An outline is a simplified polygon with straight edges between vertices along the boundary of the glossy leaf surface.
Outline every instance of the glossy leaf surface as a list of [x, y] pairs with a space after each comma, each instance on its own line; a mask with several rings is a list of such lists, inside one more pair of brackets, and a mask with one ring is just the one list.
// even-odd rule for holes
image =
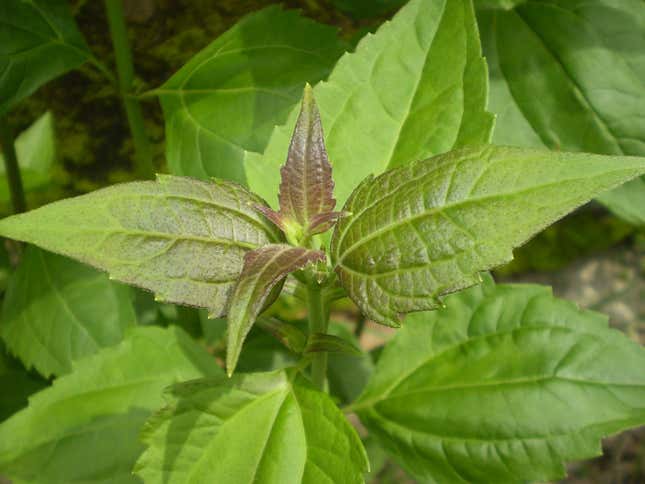
[[[605, 154], [645, 156], [645, 135], [643, 113], [645, 109], [645, 62], [641, 59], [645, 48], [645, 10], [638, 0], [602, 0], [591, 2], [583, 0], [522, 1], [515, 9], [507, 11], [483, 11], [478, 14], [485, 54], [489, 63], [491, 88], [490, 109], [497, 113], [494, 139], [496, 143], [548, 148], [558, 151], [581, 151]], [[620, 216], [637, 225], [645, 225], [645, 178], [641, 177], [598, 198]]]
[[512, 250], [567, 213], [605, 190], [612, 188], [645, 172], [645, 158], [557, 153], [527, 149], [484, 146], [459, 150], [387, 172], [375, 179], [368, 179], [358, 187], [344, 208], [354, 215], [337, 223], [332, 242], [332, 261], [344, 287], [366, 316], [384, 324], [397, 326], [400, 313], [431, 309], [440, 306], [438, 296], [478, 283], [477, 273], [511, 260]]
[[[196, 55], [155, 92], [160, 97], [166, 122], [167, 144], [167, 157], [170, 169], [175, 174], [205, 178], [213, 176], [243, 183], [245, 179], [242, 161], [244, 150], [259, 151], [263, 150], [275, 124], [283, 123], [292, 107], [298, 103], [305, 82], [316, 82], [325, 77], [345, 48], [334, 28], [322, 25], [300, 16], [297, 11], [286, 11], [273, 6], [247, 16]], [[280, 156], [283, 160], [287, 148]]]
[[136, 317], [129, 288], [111, 282], [106, 275], [78, 262], [28, 246], [24, 253], [17, 271], [12, 275], [3, 303], [0, 334], [11, 353], [20, 358], [27, 368], [34, 367], [44, 376], [61, 375], [71, 370], [73, 361], [96, 352], [102, 348], [116, 344], [122, 340], [127, 329], [135, 324]]
[[[314, 90], [326, 136], [325, 142], [333, 168], [336, 200], [342, 205], [352, 191], [366, 176], [450, 150], [456, 146], [487, 142], [492, 128], [492, 116], [485, 111], [487, 84], [486, 66], [480, 52], [477, 28], [471, 2], [464, 0], [412, 0], [401, 9], [391, 22], [384, 23], [374, 35], [369, 34], [361, 40], [354, 53], [344, 55], [338, 62], [328, 81], [319, 83]], [[275, 206], [279, 177], [279, 168], [287, 151], [298, 113], [297, 107], [292, 112], [287, 123], [274, 131], [263, 155], [248, 153], [245, 162], [249, 187]]]
[[188, 379], [222, 374], [211, 357], [178, 328], [139, 327], [133, 330], [121, 344], [108, 348], [75, 364], [72, 372], [56, 380], [53, 385], [30, 398], [29, 407], [0, 424], [0, 474], [18, 482], [53, 484], [76, 482], [109, 483], [130, 483], [139, 482], [132, 474], [132, 467], [143, 448], [137, 438], [140, 428], [152, 411], [162, 404], [162, 391], [167, 385]]
[[86, 44], [75, 23], [66, 0], [3, 0], [0, 6], [0, 79], [0, 117], [19, 101], [28, 96], [45, 83], [66, 72], [79, 66], [91, 56]]
[[263, 202], [238, 185], [220, 181], [204, 182], [188, 178], [160, 175], [156, 182], [136, 182], [112, 186], [86, 195], [53, 203], [22, 215], [13, 216], [0, 221], [0, 233], [5, 236], [32, 243], [48, 250], [72, 257], [109, 272], [114, 279], [155, 291], [158, 300], [208, 308], [212, 317], [225, 314], [228, 297], [242, 268], [244, 253], [281, 237], [277, 229], [254, 210], [251, 205]]
[[[15, 143], [15, 147], [25, 192], [29, 192], [46, 186], [52, 178], [52, 170], [55, 157], [55, 135], [53, 127], [53, 115], [48, 111], [40, 117], [28, 128], [17, 136]], [[0, 151], [0, 201], [6, 203], [10, 202], [10, 195], [3, 156]]]
[[226, 365], [229, 376], [233, 373], [244, 341], [255, 320], [267, 303], [274, 287], [290, 273], [303, 268], [307, 265], [316, 262], [322, 262], [326, 260], [325, 252], [308, 250], [304, 248], [281, 244], [271, 244], [249, 252], [244, 256], [244, 266], [230, 300], [230, 305], [228, 309], [228, 331]]
[[370, 431], [398, 462], [422, 482], [543, 482], [564, 477], [564, 462], [601, 455], [600, 438], [645, 423], [645, 350], [616, 330], [607, 328], [607, 318], [597, 313], [582, 311], [569, 302], [553, 298], [549, 288], [529, 285], [497, 286], [485, 284], [447, 298], [445, 310], [411, 315], [386, 348], [366, 389], [353, 408]]
[[152, 417], [143, 433], [144, 440], [148, 447], [138, 462], [134, 471], [147, 482], [183, 483], [216, 482], [221, 484], [249, 482], [276, 484], [361, 483], [368, 466], [366, 455], [359, 437], [340, 411], [327, 395], [291, 380], [292, 375], [282, 372], [238, 375], [231, 379], [207, 379], [175, 386], [172, 390], [172, 399], [168, 406]]

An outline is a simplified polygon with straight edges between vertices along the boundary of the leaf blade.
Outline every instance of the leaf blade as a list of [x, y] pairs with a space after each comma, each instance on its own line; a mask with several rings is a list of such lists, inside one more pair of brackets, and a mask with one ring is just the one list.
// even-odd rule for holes
[[[275, 483], [293, 482], [316, 483], [325, 481], [351, 483], [363, 482], [363, 473], [368, 467], [364, 450], [356, 433], [330, 399], [322, 393], [290, 380], [284, 371], [236, 376], [230, 380], [202, 380], [176, 386], [172, 391], [172, 402], [150, 420], [144, 432], [144, 439], [148, 447], [135, 468], [135, 472], [146, 481], [163, 479], [170, 484], [184, 482], [189, 478], [211, 480], [224, 483], [246, 482]], [[190, 442], [178, 451], [172, 450], [166, 442]]]
[[17, 271], [13, 274], [3, 302], [0, 335], [11, 353], [18, 357], [28, 369], [34, 366], [46, 379], [51, 375], [61, 376], [71, 370], [73, 361], [92, 354], [105, 347], [120, 343], [128, 329], [136, 324], [136, 317], [129, 290], [108, 280], [107, 276], [66, 258], [29, 246], [24, 253]]
[[343, 209], [355, 215], [338, 223], [332, 239], [332, 262], [348, 294], [367, 316], [383, 324], [397, 326], [400, 313], [437, 308], [441, 305], [438, 296], [478, 283], [477, 273], [511, 260], [513, 248], [519, 246], [540, 230], [599, 193], [641, 174], [645, 168], [645, 159], [634, 157], [607, 157], [599, 155], [573, 154], [490, 146], [458, 150], [388, 172], [375, 179], [368, 179], [356, 189]]
[[316, 82], [325, 77], [336, 60], [345, 51], [345, 45], [338, 37], [334, 28], [317, 23], [301, 16], [295, 11], [272, 6], [246, 16], [196, 55], [154, 93], [158, 94], [163, 108], [166, 123], [167, 145], [166, 154], [172, 174], [207, 178], [212, 176], [244, 183], [245, 177], [242, 161], [244, 150], [262, 151], [275, 124], [284, 122], [292, 107], [296, 105], [305, 82]]
[[5, 0], [0, 7], [0, 18], [4, 19], [0, 27], [0, 37], [3, 47], [3, 55], [0, 61], [0, 115], [4, 115], [18, 102], [31, 94], [43, 84], [68, 71], [79, 66], [92, 56], [75, 23], [66, 1], [58, 0], [47, 1], [37, 0], [29, 2], [18, 0]]
[[356, 345], [344, 338], [330, 334], [322, 333], [315, 333], [309, 336], [309, 340], [305, 349], [305, 353], [327, 352], [328, 353], [339, 353], [343, 355], [358, 357], [362, 357], [363, 353]]
[[230, 377], [234, 370], [242, 348], [243, 343], [255, 320], [267, 303], [274, 287], [290, 273], [303, 268], [309, 264], [327, 260], [324, 252], [281, 244], [271, 244], [247, 253], [244, 259], [244, 266], [231, 297], [228, 313], [228, 333], [226, 362], [227, 372]]
[[[0, 469], [11, 479], [36, 483], [71, 482], [78, 479], [94, 482], [138, 482], [131, 476], [131, 469], [142, 449], [136, 438], [140, 426], [155, 408], [162, 404], [161, 392], [167, 385], [188, 379], [223, 374], [212, 358], [179, 328], [136, 327], [121, 344], [106, 349], [77, 363], [71, 373], [57, 379], [52, 386], [32, 396], [28, 407], [0, 425]], [[97, 460], [89, 457], [100, 450], [102, 458]]]
[[[578, 151], [617, 155], [645, 156], [645, 142], [641, 128], [640, 115], [645, 107], [643, 96], [645, 68], [636, 53], [645, 49], [645, 41], [640, 33], [645, 27], [645, 16], [639, 4], [625, 0], [587, 3], [575, 1], [526, 1], [507, 11], [482, 11], [478, 13], [484, 51], [489, 62], [491, 90], [490, 107], [497, 115], [494, 143], [548, 148], [558, 151]], [[600, 196], [599, 200], [615, 213], [636, 226], [645, 224], [645, 178], [641, 177]], [[578, 55], [583, 45], [587, 56]], [[511, 48], [509, 40], [518, 46]], [[540, 103], [533, 102], [538, 96]]]
[[208, 308], [211, 315], [217, 317], [225, 313], [227, 299], [242, 268], [243, 256], [247, 251], [283, 238], [278, 230], [256, 212], [251, 206], [262, 201], [238, 185], [222, 181], [204, 182], [161, 174], [156, 182], [136, 182], [112, 186], [86, 195], [54, 203], [28, 213], [0, 220], [0, 233], [79, 260], [111, 273], [115, 279], [156, 292], [158, 300]]
[[281, 169], [281, 182], [279, 192], [280, 214], [284, 219], [284, 225], [288, 226], [290, 220], [298, 224], [307, 233], [311, 226], [314, 217], [333, 211], [337, 201], [333, 198], [333, 190], [332, 169], [327, 156], [319, 112], [315, 102], [311, 86], [307, 84], [304, 91], [300, 112], [294, 129], [289, 148], [286, 162]]
[[[413, 0], [401, 9], [391, 22], [384, 23], [374, 35], [367, 35], [358, 45], [355, 52], [341, 57], [328, 80], [320, 83], [313, 88], [327, 135], [326, 144], [334, 172], [336, 200], [343, 205], [354, 187], [369, 174], [379, 174], [387, 169], [446, 151], [466, 141], [481, 144], [489, 141], [492, 127], [492, 116], [485, 110], [487, 78], [478, 43], [477, 29], [470, 2]], [[272, 204], [276, 202], [280, 161], [287, 150], [291, 133], [297, 117], [297, 109], [293, 109], [287, 123], [274, 131], [263, 155], [247, 153], [245, 163], [249, 187]], [[468, 106], [470, 119], [482, 121], [478, 126], [461, 127], [468, 122], [464, 114], [464, 106]], [[474, 91], [465, 94], [464, 89]], [[391, 68], [402, 65], [406, 68]]]
[[486, 284], [449, 297], [446, 309], [412, 315], [385, 350], [367, 387], [355, 407], [361, 419], [393, 456], [419, 479], [434, 482], [468, 482], [485, 480], [498, 482], [543, 481], [564, 476], [564, 461], [600, 454], [599, 438], [641, 423], [645, 420], [643, 368], [645, 364], [645, 351], [616, 330], [607, 328], [607, 318], [597, 313], [579, 310], [573, 303], [553, 298], [549, 288], [530, 285], [497, 286]]

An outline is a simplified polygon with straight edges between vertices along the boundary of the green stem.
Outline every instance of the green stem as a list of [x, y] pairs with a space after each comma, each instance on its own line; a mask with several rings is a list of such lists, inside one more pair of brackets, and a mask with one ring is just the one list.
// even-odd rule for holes
[[5, 116], [0, 117], [0, 144], [2, 148], [6, 174], [10, 192], [13, 208], [15, 213], [20, 213], [26, 211], [26, 203], [22, 181], [15, 148], [14, 140], [11, 128]]
[[[308, 313], [310, 334], [319, 333], [326, 333], [328, 324], [328, 316], [321, 288], [314, 282], [310, 282], [307, 286], [307, 297]], [[324, 392], [325, 388], [327, 365], [327, 352], [319, 352], [313, 354], [312, 359], [311, 373], [312, 383], [320, 390]]]
[[114, 51], [120, 91], [123, 101], [135, 149], [135, 160], [137, 173], [144, 178], [154, 178], [153, 154], [151, 143], [145, 131], [143, 114], [138, 98], [133, 94], [134, 69], [124, 16], [122, 0], [105, 0], [105, 5]]

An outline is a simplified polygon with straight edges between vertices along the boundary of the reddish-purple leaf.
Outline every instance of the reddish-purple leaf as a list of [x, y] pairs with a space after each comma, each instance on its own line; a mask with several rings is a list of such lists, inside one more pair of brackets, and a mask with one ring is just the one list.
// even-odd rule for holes
[[334, 211], [319, 214], [312, 217], [309, 227], [309, 233], [312, 234], [320, 233], [324, 232], [330, 228], [335, 224], [337, 220], [341, 218], [349, 215], [349, 212], [338, 212]]
[[255, 204], [254, 208], [261, 213], [266, 217], [284, 232], [286, 231], [286, 227], [284, 223], [284, 218], [279, 211], [277, 212], [269, 207], [259, 204]]
[[323, 132], [319, 112], [314, 99], [311, 86], [307, 85], [304, 92], [301, 109], [291, 141], [286, 163], [281, 169], [281, 180], [279, 197], [282, 226], [299, 226], [304, 234], [309, 235], [327, 230], [333, 224], [334, 218], [328, 218], [324, 224], [318, 223], [314, 230], [312, 222], [316, 216], [332, 212], [336, 204], [333, 194], [332, 168], [328, 159], [323, 137]]
[[303, 268], [310, 263], [326, 261], [325, 252], [309, 250], [304, 248], [280, 244], [271, 244], [246, 253], [244, 259], [244, 266], [230, 301], [228, 311], [228, 332], [226, 366], [229, 376], [233, 373], [244, 341], [254, 322], [257, 317], [269, 301], [274, 287], [290, 273]]

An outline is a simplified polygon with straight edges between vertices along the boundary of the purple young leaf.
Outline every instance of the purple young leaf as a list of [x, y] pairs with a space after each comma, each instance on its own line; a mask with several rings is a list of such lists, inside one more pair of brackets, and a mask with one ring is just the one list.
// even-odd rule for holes
[[281, 244], [270, 244], [255, 250], [245, 253], [243, 269], [230, 300], [228, 311], [228, 334], [226, 364], [229, 376], [233, 373], [244, 341], [254, 322], [269, 300], [273, 288], [290, 273], [303, 268], [309, 264], [327, 260], [324, 252]]
[[280, 209], [278, 213], [264, 209], [258, 209], [285, 231], [294, 229], [304, 236], [312, 235], [329, 229], [338, 218], [333, 211], [336, 204], [333, 194], [332, 168], [329, 162], [324, 142], [320, 115], [314, 99], [311, 86], [306, 84], [301, 109], [290, 144], [286, 163], [281, 169], [281, 180], [279, 196]]

